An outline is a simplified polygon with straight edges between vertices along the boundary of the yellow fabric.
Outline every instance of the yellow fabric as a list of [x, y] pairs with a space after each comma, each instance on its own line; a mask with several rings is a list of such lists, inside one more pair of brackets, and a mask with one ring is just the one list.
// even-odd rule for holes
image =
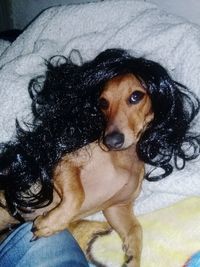
[[[196, 197], [193, 197], [180, 202], [170, 207], [139, 217], [139, 220], [143, 228], [143, 247], [141, 267], [183, 267], [189, 258], [195, 253], [200, 250], [200, 198]], [[73, 229], [74, 233], [83, 249], [84, 249], [89, 258], [94, 260], [108, 267], [121, 267], [124, 259], [124, 254], [121, 248], [121, 241], [117, 234], [113, 231], [105, 232], [109, 227], [104, 223], [98, 222], [86, 222], [82, 226], [82, 230], [80, 230], [80, 226]]]
[[200, 198], [196, 197], [197, 198], [191, 198], [180, 202], [173, 206], [152, 213], [139, 218], [143, 228], [144, 234], [143, 239], [144, 241], [141, 267], [148, 267], [182, 267], [193, 254], [200, 250]]

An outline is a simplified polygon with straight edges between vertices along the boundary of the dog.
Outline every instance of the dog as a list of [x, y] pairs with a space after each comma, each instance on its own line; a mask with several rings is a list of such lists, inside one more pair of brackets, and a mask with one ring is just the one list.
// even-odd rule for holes
[[[198, 136], [190, 132], [191, 123], [199, 111], [199, 101], [195, 95], [182, 85], [172, 80], [165, 69], [157, 63], [141, 58], [135, 58], [126, 51], [119, 49], [108, 49], [98, 55], [95, 59], [78, 66], [67, 59], [55, 64], [47, 62], [47, 72], [41, 85], [35, 80], [31, 81], [29, 89], [30, 95], [33, 101], [32, 109], [35, 119], [32, 128], [26, 131], [17, 123], [17, 137], [15, 142], [2, 145], [0, 160], [2, 166], [0, 179], [2, 185], [1, 198], [2, 203], [0, 229], [4, 229], [9, 225], [16, 224], [20, 219], [34, 221], [32, 230], [34, 235], [33, 240], [42, 236], [48, 236], [69, 227], [71, 223], [82, 219], [91, 214], [102, 211], [109, 224], [116, 230], [122, 239], [128, 267], [139, 267], [140, 263], [142, 244], [142, 230], [133, 210], [133, 205], [140, 192], [144, 177], [152, 181], [164, 178], [172, 172], [173, 168], [171, 162], [173, 158], [178, 169], [184, 168], [185, 162], [198, 156], [199, 150], [199, 140]], [[162, 168], [163, 172], [159, 175], [145, 174], [145, 163]], [[190, 144], [193, 148], [188, 155], [186, 144]], [[182, 160], [182, 165], [178, 166], [178, 158]]]

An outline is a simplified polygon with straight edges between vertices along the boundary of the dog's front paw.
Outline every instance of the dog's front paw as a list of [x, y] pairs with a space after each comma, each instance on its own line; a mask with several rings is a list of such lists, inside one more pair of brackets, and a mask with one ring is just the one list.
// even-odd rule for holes
[[123, 266], [130, 267], [140, 267], [140, 254], [137, 255], [136, 250], [135, 252], [135, 247], [133, 245], [134, 240], [130, 239], [132, 238], [130, 236], [129, 239], [128, 237], [124, 243], [123, 244], [123, 248], [122, 246], [124, 253], [125, 251], [125, 265]]
[[123, 267], [133, 267], [138, 266], [133, 263], [133, 256], [131, 255], [132, 256], [125, 255], [125, 261]]
[[124, 243], [123, 248], [124, 253], [125, 251], [125, 264], [122, 266], [127, 267], [139, 267], [139, 266], [134, 264], [134, 259], [132, 254], [128, 249], [126, 245]]
[[58, 232], [63, 230], [63, 229], [67, 228], [67, 224], [63, 224], [58, 220], [56, 221], [52, 220], [51, 216], [48, 215], [50, 214], [45, 214], [47, 215], [42, 215], [37, 217], [33, 223], [33, 226], [32, 231], [34, 235], [35, 238], [44, 237], [46, 237], [54, 234]]

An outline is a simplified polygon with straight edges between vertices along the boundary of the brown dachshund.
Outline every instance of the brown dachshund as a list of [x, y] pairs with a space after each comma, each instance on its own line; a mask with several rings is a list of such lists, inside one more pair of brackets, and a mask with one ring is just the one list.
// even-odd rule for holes
[[[128, 74], [118, 76], [108, 81], [103, 89], [100, 99], [100, 104], [107, 121], [107, 126], [102, 143], [95, 142], [73, 153], [68, 154], [63, 157], [55, 168], [54, 175], [54, 200], [48, 207], [35, 210], [33, 213], [22, 215], [27, 220], [34, 220], [34, 237], [48, 236], [69, 227], [70, 223], [81, 219], [98, 211], [102, 211], [108, 222], [118, 233], [122, 239], [124, 244], [123, 248], [127, 256], [127, 266], [132, 267], [139, 267], [142, 243], [142, 229], [133, 211], [133, 204], [139, 193], [144, 175], [144, 164], [138, 157], [136, 151], [136, 145], [140, 137], [154, 117], [150, 98], [143, 83], [132, 74]], [[3, 229], [5, 224], [17, 222], [3, 209], [3, 215], [4, 221], [0, 223]]]

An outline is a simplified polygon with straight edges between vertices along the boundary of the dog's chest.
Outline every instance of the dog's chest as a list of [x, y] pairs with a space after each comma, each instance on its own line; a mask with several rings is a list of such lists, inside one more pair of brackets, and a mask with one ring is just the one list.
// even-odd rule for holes
[[126, 200], [134, 191], [138, 184], [138, 181], [134, 179], [134, 173], [131, 173], [129, 169], [123, 168], [118, 163], [116, 160], [114, 160], [110, 152], [106, 152], [101, 149], [98, 145], [92, 145], [89, 151], [82, 151], [79, 156], [82, 162], [81, 173], [81, 181], [84, 189], [85, 195], [85, 200], [82, 207], [83, 212], [94, 208], [103, 207], [106, 205], [114, 204], [116, 202], [121, 202]]

